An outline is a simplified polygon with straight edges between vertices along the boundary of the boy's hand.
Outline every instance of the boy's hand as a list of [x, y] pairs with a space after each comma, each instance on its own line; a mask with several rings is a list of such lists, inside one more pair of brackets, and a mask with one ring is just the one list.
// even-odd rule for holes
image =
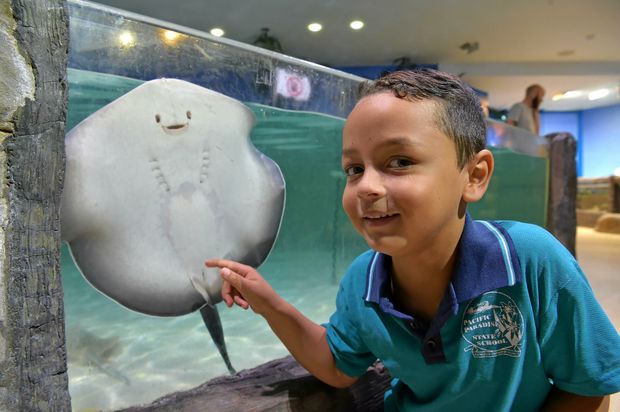
[[220, 273], [224, 281], [221, 292], [223, 300], [229, 308], [234, 304], [246, 309], [250, 306], [254, 312], [263, 315], [273, 309], [276, 303], [281, 299], [271, 287], [255, 269], [249, 266], [233, 261], [221, 259], [212, 259], [205, 262], [207, 267], [217, 267], [221, 268]]
[[307, 318], [300, 312], [281, 298], [262, 277], [256, 270], [249, 266], [228, 260], [213, 259], [206, 262], [206, 266], [221, 268], [220, 272], [224, 282], [221, 295], [229, 308], [234, 304], [246, 309], [250, 307], [265, 318], [271, 328], [295, 358], [309, 371], [324, 382], [337, 387], [344, 387], [349, 386], [357, 379], [346, 375], [338, 369], [335, 362], [326, 338], [326, 329]]

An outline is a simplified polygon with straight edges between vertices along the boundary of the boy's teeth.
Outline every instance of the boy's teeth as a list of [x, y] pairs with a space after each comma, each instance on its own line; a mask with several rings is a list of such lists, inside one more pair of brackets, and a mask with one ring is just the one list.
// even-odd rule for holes
[[377, 219], [387, 217], [393, 216], [390, 214], [384, 214], [386, 215], [374, 216], [368, 216], [369, 219]]

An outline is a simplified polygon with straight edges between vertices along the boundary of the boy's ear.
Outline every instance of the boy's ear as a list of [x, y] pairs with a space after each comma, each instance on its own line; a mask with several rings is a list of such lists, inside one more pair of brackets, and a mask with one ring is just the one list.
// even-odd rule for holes
[[481, 199], [487, 190], [494, 167], [494, 161], [492, 153], [488, 149], [483, 149], [474, 156], [469, 162], [466, 167], [468, 171], [468, 180], [464, 190], [462, 198], [465, 202], [470, 203], [475, 202]]

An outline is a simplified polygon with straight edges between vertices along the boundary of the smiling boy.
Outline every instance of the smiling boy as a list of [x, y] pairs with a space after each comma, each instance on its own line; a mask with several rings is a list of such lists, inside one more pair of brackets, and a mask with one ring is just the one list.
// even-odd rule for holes
[[261, 314], [294, 357], [315, 376], [332, 386], [343, 387], [351, 384], [379, 357], [395, 379], [385, 398], [385, 410], [420, 411], [471, 411], [596, 410], [608, 394], [620, 391], [620, 337], [596, 301], [583, 274], [570, 254], [546, 231], [524, 223], [473, 221], [467, 213], [467, 204], [482, 199], [493, 171], [493, 156], [485, 147], [485, 121], [474, 93], [457, 78], [434, 70], [394, 72], [366, 85], [343, 130], [342, 168], [347, 177], [342, 204], [352, 223], [372, 249], [355, 259], [341, 282], [336, 311], [325, 325], [316, 325], [280, 297], [253, 268], [226, 260], [208, 260], [207, 266], [219, 266], [224, 280], [222, 295], [228, 306], [235, 304]]

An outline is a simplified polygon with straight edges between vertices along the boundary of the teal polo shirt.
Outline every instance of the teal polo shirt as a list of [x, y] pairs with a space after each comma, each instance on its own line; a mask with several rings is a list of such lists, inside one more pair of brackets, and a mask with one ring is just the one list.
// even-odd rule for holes
[[537, 226], [509, 221], [472, 221], [468, 214], [458, 247], [454, 271], [435, 318], [428, 323], [400, 311], [392, 302], [389, 273], [391, 257], [370, 250], [355, 259], [341, 282], [336, 311], [326, 325], [327, 340], [339, 370], [351, 376], [361, 376], [376, 359], [380, 359], [395, 378], [385, 397], [385, 410], [392, 411], [534, 411], [540, 409], [553, 384], [565, 391], [587, 396], [604, 395], [620, 391], [620, 337], [596, 300], [586, 279], [574, 258], [552, 235]]

